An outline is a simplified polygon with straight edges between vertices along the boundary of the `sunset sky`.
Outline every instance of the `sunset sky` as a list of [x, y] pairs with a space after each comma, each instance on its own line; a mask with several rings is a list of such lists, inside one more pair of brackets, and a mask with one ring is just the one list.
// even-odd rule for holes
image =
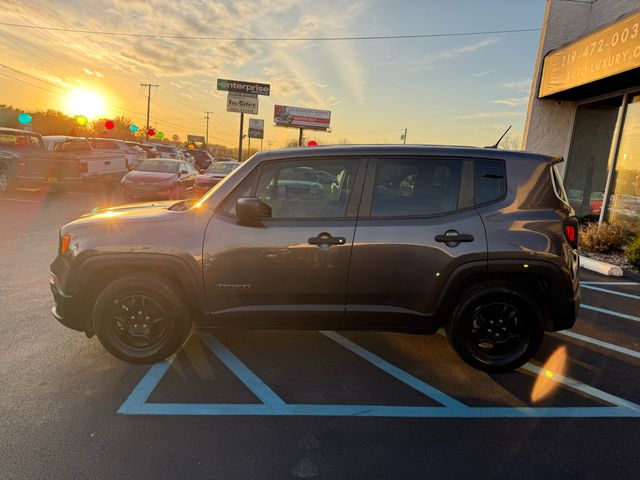
[[[278, 147], [297, 137], [297, 130], [272, 127], [274, 103], [332, 110], [332, 134], [310, 134], [326, 144], [346, 139], [353, 143], [399, 143], [402, 130], [408, 127], [408, 142], [483, 145], [493, 143], [510, 123], [518, 136], [522, 132], [540, 32], [391, 40], [347, 41], [264, 41], [143, 38], [27, 29], [0, 25], [0, 103], [26, 109], [58, 109], [68, 114], [128, 116], [138, 125], [145, 125], [146, 95], [139, 83], [160, 83], [152, 98], [151, 123], [167, 135], [205, 134], [204, 110], [214, 111], [210, 125], [210, 143], [237, 146], [239, 114], [226, 112], [226, 93], [216, 91], [216, 78], [271, 83], [271, 97], [261, 97], [259, 118], [265, 119], [265, 146]], [[105, 32], [224, 37], [312, 37], [429, 34], [539, 28], [543, 19], [545, 0], [422, 0], [418, 1], [364, 0], [243, 0], [229, 1], [185, 0], [1, 0], [0, 22]]]

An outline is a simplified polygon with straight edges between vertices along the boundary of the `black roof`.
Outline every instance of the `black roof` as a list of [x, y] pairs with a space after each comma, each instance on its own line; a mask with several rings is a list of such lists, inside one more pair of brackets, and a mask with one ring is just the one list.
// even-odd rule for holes
[[550, 157], [532, 152], [504, 150], [489, 148], [461, 146], [429, 145], [331, 145], [328, 146], [303, 147], [261, 151], [255, 154], [254, 159], [261, 161], [282, 158], [334, 156], [375, 156], [379, 155], [392, 156], [413, 156], [417, 155], [446, 156], [498, 159], [512, 158], [517, 157], [535, 160], [549, 161]]

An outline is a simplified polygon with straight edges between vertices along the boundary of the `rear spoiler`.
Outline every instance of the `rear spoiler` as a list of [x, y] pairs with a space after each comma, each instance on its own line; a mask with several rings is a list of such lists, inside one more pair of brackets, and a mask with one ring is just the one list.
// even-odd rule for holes
[[564, 162], [564, 158], [561, 156], [550, 156], [549, 158], [549, 162], [551, 165], [555, 165]]

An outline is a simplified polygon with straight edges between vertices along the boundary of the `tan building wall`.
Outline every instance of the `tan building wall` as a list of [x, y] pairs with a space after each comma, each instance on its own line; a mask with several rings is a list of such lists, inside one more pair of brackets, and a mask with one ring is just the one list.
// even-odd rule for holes
[[544, 57], [548, 52], [557, 48], [618, 19], [625, 14], [637, 10], [640, 5], [640, 0], [596, 0], [592, 2], [580, 2], [556, 0], [547, 0], [546, 9], [542, 29], [527, 117], [524, 129], [523, 148], [541, 153], [567, 156], [572, 132], [573, 120], [576, 108], [575, 102], [537, 98], [539, 84]]

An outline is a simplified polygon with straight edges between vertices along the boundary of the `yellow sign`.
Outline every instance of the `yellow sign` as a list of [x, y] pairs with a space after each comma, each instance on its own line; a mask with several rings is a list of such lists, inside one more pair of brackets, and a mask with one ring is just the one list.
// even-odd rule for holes
[[544, 97], [636, 68], [640, 67], [640, 11], [616, 23], [589, 35], [546, 55], [544, 62], [542, 77], [539, 93], [539, 99]]

